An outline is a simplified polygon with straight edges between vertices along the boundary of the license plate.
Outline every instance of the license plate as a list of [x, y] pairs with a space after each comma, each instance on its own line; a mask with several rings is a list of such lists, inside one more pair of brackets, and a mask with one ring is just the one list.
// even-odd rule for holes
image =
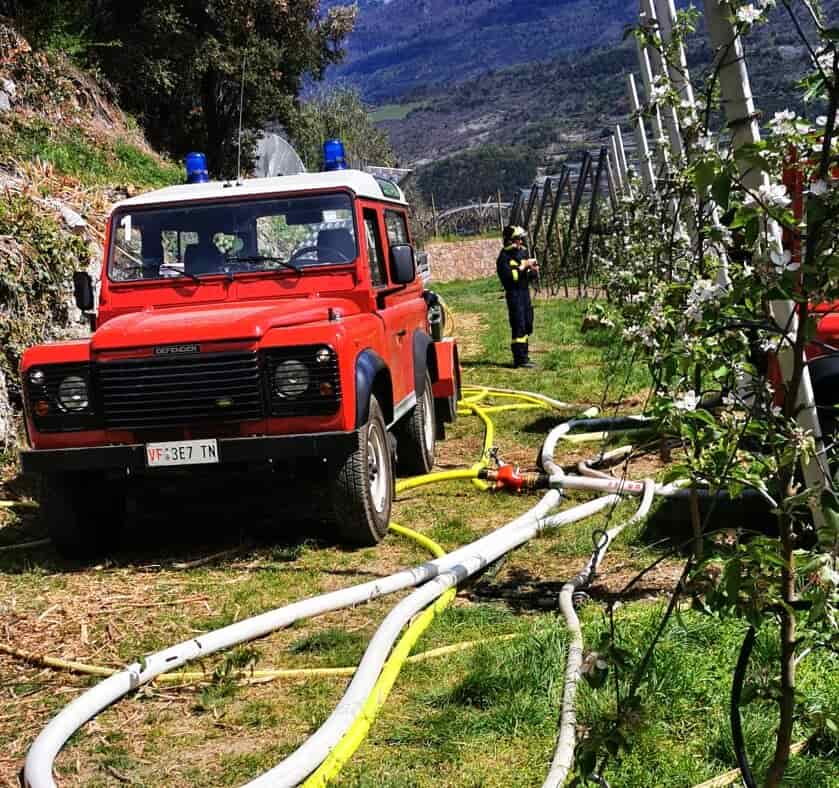
[[147, 467], [180, 466], [198, 464], [210, 464], [219, 462], [217, 439], [204, 439], [202, 440], [194, 440], [152, 443], [146, 444], [146, 457]]

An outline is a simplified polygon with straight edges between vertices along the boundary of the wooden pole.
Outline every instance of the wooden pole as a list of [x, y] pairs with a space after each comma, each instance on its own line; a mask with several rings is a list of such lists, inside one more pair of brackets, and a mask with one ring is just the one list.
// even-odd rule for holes
[[439, 238], [439, 234], [438, 219], [434, 194], [432, 192], [431, 199], [432, 214], [433, 222], [434, 234], [435, 238]]
[[[734, 12], [727, 0], [704, 0], [705, 18], [715, 55], [714, 65], [718, 67], [722, 102], [731, 136], [732, 149], [761, 141], [742, 42], [733, 26]], [[803, 429], [813, 435], [815, 446], [814, 456], [802, 469], [808, 487], [813, 488], [821, 484], [832, 487], [830, 476], [826, 468], [822, 467], [818, 459], [824, 456], [824, 446], [809, 371], [805, 363], [796, 397], [796, 420]], [[770, 312], [775, 322], [790, 340], [780, 343], [778, 360], [784, 382], [792, 381], [794, 360], [792, 344], [798, 332], [797, 314], [792, 300], [778, 300], [770, 302]], [[742, 180], [748, 189], [755, 190], [769, 183], [767, 173], [751, 162], [739, 161]], [[770, 242], [781, 248], [781, 232], [777, 224], [770, 220], [767, 225]], [[813, 513], [818, 529], [824, 526], [821, 508], [816, 504]]]
[[[662, 108], [662, 113], [670, 144], [672, 154], [676, 159], [684, 157], [684, 150], [682, 136], [680, 131], [678, 115], [675, 107], [669, 105]], [[656, 32], [659, 26], [653, 0], [640, 0], [641, 4], [640, 20], [642, 24]], [[648, 47], [651, 69], [654, 83], [656, 77], [665, 75], [665, 70], [661, 54], [655, 47]]]
[[651, 194], [655, 189], [655, 175], [652, 165], [651, 157], [637, 93], [634, 75], [629, 72], [626, 76], [628, 100], [634, 117], [636, 146], [642, 180], [645, 190]]
[[591, 266], [590, 262], [591, 254], [591, 238], [599, 209], [598, 199], [602, 180], [607, 158], [606, 146], [602, 146], [599, 153], [596, 169], [591, 172], [591, 197], [587, 225], [583, 242], [583, 262], [584, 272], [583, 279], [584, 297], [587, 297]]
[[523, 226], [525, 230], [529, 232], [532, 214], [538, 194], [538, 188], [535, 179], [530, 190], [530, 192], [527, 203], [525, 214], [523, 218]]
[[611, 154], [607, 152], [606, 163], [606, 172], [610, 203], [613, 213], [617, 211], [618, 204], [616, 191], [615, 178], [611, 158]]
[[[569, 169], [563, 164], [561, 170], [551, 213], [546, 231], [545, 246], [545, 256], [547, 256], [551, 239], [551, 234], [555, 232], [558, 214], [561, 206], [562, 194], [569, 179]], [[562, 233], [556, 230], [556, 236], [558, 243], [558, 257], [563, 254], [563, 248]]]
[[666, 139], [659, 106], [653, 98], [652, 83], [653, 77], [647, 48], [636, 38], [636, 45], [640, 71], [649, 109], [656, 153], [656, 157], [660, 167], [665, 169], [668, 165], [669, 155], [665, 144]]
[[631, 198], [633, 197], [633, 191], [629, 175], [629, 170], [620, 125], [615, 126], [615, 137], [619, 166], [624, 184], [626, 194]]
[[501, 193], [500, 188], [497, 192], [497, 206], [498, 214], [499, 232], [503, 231], [503, 225], [504, 227], [503, 219], [503, 215], [501, 201]]
[[626, 192], [621, 165], [621, 162], [617, 146], [617, 141], [614, 133], [610, 138], [610, 150], [612, 162], [614, 166], [613, 172], [618, 193], [622, 197]]
[[[675, 49], [675, 59], [666, 59], [667, 68], [671, 80], [690, 114], [693, 115], [695, 111], [695, 98], [690, 80], [685, 51], [680, 41]], [[676, 11], [674, 0], [654, 0], [656, 13], [661, 37], [664, 44], [669, 45], [672, 40], [673, 27], [676, 22]]]

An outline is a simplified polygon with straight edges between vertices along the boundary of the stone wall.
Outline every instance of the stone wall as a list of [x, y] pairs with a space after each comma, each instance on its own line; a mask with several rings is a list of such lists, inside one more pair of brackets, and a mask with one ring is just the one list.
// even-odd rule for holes
[[495, 263], [501, 247], [500, 239], [491, 239], [466, 240], [454, 242], [427, 243], [425, 249], [428, 254], [431, 271], [431, 282], [446, 282], [456, 280], [473, 280], [495, 275]]

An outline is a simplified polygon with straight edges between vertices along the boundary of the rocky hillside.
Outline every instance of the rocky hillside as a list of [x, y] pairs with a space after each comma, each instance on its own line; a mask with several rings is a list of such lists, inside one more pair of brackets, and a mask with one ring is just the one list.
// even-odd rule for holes
[[20, 396], [16, 370], [22, 349], [33, 343], [75, 335], [86, 331], [72, 300], [72, 271], [85, 269], [98, 276], [105, 218], [113, 202], [138, 190], [179, 181], [180, 169], [152, 152], [134, 123], [116, 108], [97, 84], [62, 57], [33, 52], [26, 41], [0, 19], [0, 452], [10, 448], [15, 439], [14, 412]]

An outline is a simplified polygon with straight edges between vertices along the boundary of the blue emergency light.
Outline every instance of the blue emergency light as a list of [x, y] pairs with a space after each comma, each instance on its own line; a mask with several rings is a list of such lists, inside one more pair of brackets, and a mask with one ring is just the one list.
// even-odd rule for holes
[[188, 184], [209, 182], [206, 155], [200, 152], [191, 152], [186, 154], [185, 159], [186, 179]]
[[324, 150], [324, 170], [329, 171], [342, 170], [347, 168], [345, 153], [343, 142], [339, 139], [332, 139], [324, 142], [323, 148]]

